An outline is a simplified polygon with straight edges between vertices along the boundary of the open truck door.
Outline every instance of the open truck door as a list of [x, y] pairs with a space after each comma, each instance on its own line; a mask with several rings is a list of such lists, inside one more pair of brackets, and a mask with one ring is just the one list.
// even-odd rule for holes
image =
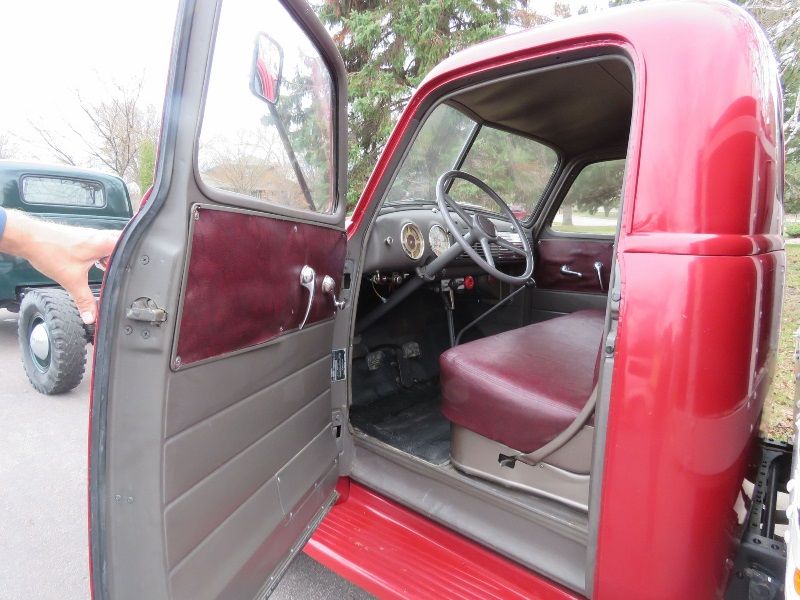
[[340, 442], [331, 409], [332, 339], [337, 314], [350, 291], [342, 289], [346, 240], [345, 227], [346, 86], [343, 63], [331, 39], [303, 0], [229, 0], [214, 2], [182, 1], [178, 14], [154, 189], [150, 200], [126, 230], [107, 273], [97, 335], [90, 432], [90, 529], [92, 584], [94, 599], [150, 599], [257, 598], [271, 591], [294, 554], [298, 552], [336, 499]]

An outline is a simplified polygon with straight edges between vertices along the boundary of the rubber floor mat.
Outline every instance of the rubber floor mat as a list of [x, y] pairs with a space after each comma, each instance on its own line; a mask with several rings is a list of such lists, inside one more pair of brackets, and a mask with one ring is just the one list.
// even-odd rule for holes
[[438, 391], [424, 388], [418, 391], [399, 394], [393, 397], [381, 399], [364, 406], [351, 408], [350, 419], [352, 424], [361, 431], [381, 441], [433, 464], [440, 465], [449, 461], [450, 439], [450, 424], [441, 413]]

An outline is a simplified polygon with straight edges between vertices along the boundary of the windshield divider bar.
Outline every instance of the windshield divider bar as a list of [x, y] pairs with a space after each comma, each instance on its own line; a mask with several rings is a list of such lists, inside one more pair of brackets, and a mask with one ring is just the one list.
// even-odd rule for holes
[[[466, 140], [464, 145], [459, 153], [453, 166], [453, 170], [460, 170], [473, 144], [477, 137], [479, 132], [483, 125], [479, 122], [476, 122]], [[452, 178], [447, 184], [445, 191], [448, 194], [453, 184], [454, 180]]]

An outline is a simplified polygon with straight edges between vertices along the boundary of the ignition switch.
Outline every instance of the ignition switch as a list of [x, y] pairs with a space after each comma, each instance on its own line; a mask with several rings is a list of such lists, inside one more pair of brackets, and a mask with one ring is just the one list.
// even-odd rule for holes
[[447, 286], [451, 290], [459, 291], [462, 290], [472, 290], [475, 285], [475, 281], [473, 276], [469, 275], [462, 278], [453, 278], [449, 280], [443, 280], [442, 283], [443, 286]]

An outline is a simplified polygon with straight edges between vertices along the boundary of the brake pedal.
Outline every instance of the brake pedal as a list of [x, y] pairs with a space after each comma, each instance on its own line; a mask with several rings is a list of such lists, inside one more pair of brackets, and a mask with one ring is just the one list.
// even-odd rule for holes
[[365, 357], [367, 367], [369, 371], [375, 371], [379, 369], [384, 363], [385, 355], [381, 349], [376, 351], [367, 353]]
[[402, 356], [404, 359], [417, 358], [421, 355], [421, 351], [419, 343], [411, 341], [412, 342], [407, 342], [402, 345]]

